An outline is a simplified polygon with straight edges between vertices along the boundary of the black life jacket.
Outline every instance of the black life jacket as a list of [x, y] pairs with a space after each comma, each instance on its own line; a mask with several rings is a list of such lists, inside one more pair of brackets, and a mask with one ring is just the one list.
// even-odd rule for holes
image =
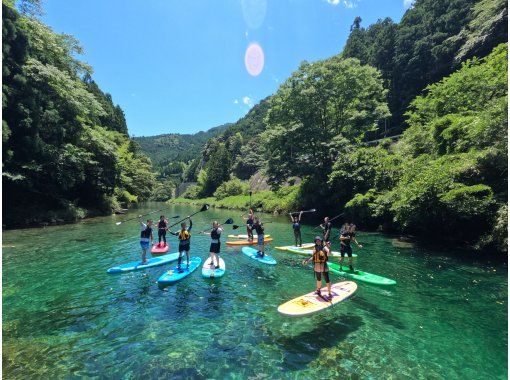
[[221, 233], [217, 230], [219, 229], [212, 229], [211, 232], [211, 239], [220, 239]]
[[167, 225], [166, 221], [163, 220], [162, 222], [161, 219], [158, 223], [158, 228], [160, 229], [164, 229], [168, 226]]
[[152, 231], [152, 229], [151, 227], [147, 227], [145, 230], [141, 231], [141, 238], [145, 238], [149, 239], [151, 235]]
[[263, 235], [264, 233], [264, 228], [262, 224], [258, 223], [254, 224], [253, 223], [253, 228], [257, 233], [257, 235]]

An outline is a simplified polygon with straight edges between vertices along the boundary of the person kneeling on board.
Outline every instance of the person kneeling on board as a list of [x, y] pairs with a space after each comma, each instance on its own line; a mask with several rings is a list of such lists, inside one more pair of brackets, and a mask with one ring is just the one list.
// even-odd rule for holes
[[324, 243], [322, 238], [320, 236], [316, 236], [314, 241], [315, 243], [312, 256], [308, 259], [303, 261], [303, 265], [308, 264], [312, 259], [314, 263], [314, 271], [316, 279], [316, 294], [321, 297], [322, 275], [324, 276], [328, 290], [328, 295], [329, 299], [332, 299], [331, 289], [331, 285], [329, 277], [329, 271], [327, 262], [330, 250], [329, 249], [329, 243]]
[[262, 258], [264, 257], [264, 230], [263, 223], [261, 222], [259, 217], [255, 217], [254, 219], [254, 223], [251, 230], [255, 230], [257, 232], [258, 238], [257, 242], [258, 244], [258, 249], [257, 256], [258, 256]]
[[190, 232], [192, 228], [192, 221], [188, 216], [189, 222], [189, 226], [188, 228], [186, 222], [181, 222], [181, 229], [179, 232], [175, 232], [169, 231], [173, 235], [178, 236], [179, 241], [179, 245], [178, 252], [179, 250], [178, 267], [178, 272], [181, 273], [182, 271], [181, 266], [182, 256], [184, 252], [186, 254], [187, 266], [187, 270], [189, 267], [189, 256], [190, 244], [191, 234]]
[[148, 250], [153, 239], [152, 226], [152, 220], [148, 219], [146, 224], [141, 221], [141, 218], [140, 221], [141, 228], [140, 239], [140, 243], [142, 250], [142, 260], [141, 264], [144, 265], [147, 263], [146, 255], [147, 251]]
[[167, 227], [169, 222], [165, 219], [164, 215], [161, 215], [158, 224], [158, 247], [161, 247], [161, 243], [162, 237], [164, 242], [164, 246], [167, 246], [166, 237], [166, 233], [168, 229]]
[[[219, 266], [220, 241], [221, 234], [223, 230], [219, 225], [217, 221], [214, 221], [212, 225], [212, 230], [210, 231], [211, 241], [210, 250], [211, 266], [218, 270]], [[214, 258], [216, 258], [216, 266], [214, 263]]]

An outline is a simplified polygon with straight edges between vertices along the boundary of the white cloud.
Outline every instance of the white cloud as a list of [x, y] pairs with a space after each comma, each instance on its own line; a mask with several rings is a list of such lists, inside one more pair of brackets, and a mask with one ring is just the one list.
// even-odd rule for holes
[[239, 103], [238, 99], [235, 99], [234, 102], [234, 104], [238, 104]]
[[415, 0], [403, 0], [403, 5], [405, 9], [409, 8], [413, 5], [414, 1]]
[[243, 103], [248, 106], [251, 107], [253, 106], [253, 99], [249, 98], [251, 97], [245, 96], [242, 99]]
[[[357, 7], [357, 5], [360, 0], [325, 0], [330, 4], [336, 6], [340, 4], [341, 2], [346, 8], [351, 9]], [[408, 1], [406, 0], [405, 0], [403, 1]]]

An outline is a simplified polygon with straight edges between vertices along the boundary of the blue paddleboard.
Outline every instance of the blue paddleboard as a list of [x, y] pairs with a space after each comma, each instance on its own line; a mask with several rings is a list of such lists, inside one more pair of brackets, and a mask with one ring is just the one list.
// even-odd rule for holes
[[148, 268], [167, 264], [178, 259], [180, 253], [176, 252], [148, 259], [146, 264], [142, 265], [140, 260], [127, 263], [112, 267], [107, 270], [107, 273], [114, 274], [119, 273], [123, 273], [133, 271], [140, 270]]
[[276, 260], [272, 257], [266, 254], [265, 254], [263, 258], [257, 255], [257, 249], [255, 249], [251, 247], [243, 247], [242, 249], [242, 253], [251, 258], [259, 262], [270, 265], [276, 265]]
[[186, 259], [184, 256], [181, 265], [181, 271], [178, 270], [177, 266], [174, 266], [160, 276], [158, 280], [158, 285], [165, 286], [170, 285], [181, 280], [189, 275], [199, 267], [202, 261], [201, 257], [190, 257], [189, 268], [186, 268]]

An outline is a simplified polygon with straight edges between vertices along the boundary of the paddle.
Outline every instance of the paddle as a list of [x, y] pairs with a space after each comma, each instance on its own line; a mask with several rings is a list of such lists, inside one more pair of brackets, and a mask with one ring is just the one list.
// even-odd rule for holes
[[[126, 222], [133, 220], [138, 219], [144, 216], [145, 216], [158, 212], [165, 210], [167, 209], [158, 209], [160, 210], [155, 210], [145, 214], [139, 215], [136, 217], [128, 219], [122, 221], [116, 222], [116, 225], [119, 225]], [[177, 215], [170, 218], [171, 219], [179, 218], [180, 216], [181, 215]]]
[[[342, 214], [339, 214], [336, 216], [330, 219], [329, 218], [329, 222], [331, 222], [336, 219], [343, 215], [344, 215], [344, 213], [340, 213]], [[320, 224], [319, 226], [317, 226], [313, 229], [316, 230], [314, 229], [320, 228]]]
[[291, 212], [290, 214], [292, 215], [301, 213], [305, 213], [316, 212], [316, 209], [311, 209], [309, 210], [303, 211]]
[[200, 210], [194, 213], [179, 221], [170, 226], [166, 227], [169, 229], [172, 227], [173, 227], [186, 220], [187, 219], [191, 218], [191, 216], [193, 216], [201, 212], [206, 211], [208, 210], [210, 206], [208, 204], [204, 204]]
[[[227, 219], [224, 223], [217, 225], [220, 226], [227, 224], [233, 224], [233, 220], [234, 219], [231, 218]], [[210, 230], [210, 228], [208, 228], [204, 230], [198, 233], [204, 233]]]
[[[241, 226], [237, 225], [234, 225], [232, 226], [234, 230], [239, 228], [240, 227], [247, 226], [245, 225]], [[274, 223], [272, 222], [274, 221], [267, 221], [269, 222], [264, 222], [264, 224]]]

